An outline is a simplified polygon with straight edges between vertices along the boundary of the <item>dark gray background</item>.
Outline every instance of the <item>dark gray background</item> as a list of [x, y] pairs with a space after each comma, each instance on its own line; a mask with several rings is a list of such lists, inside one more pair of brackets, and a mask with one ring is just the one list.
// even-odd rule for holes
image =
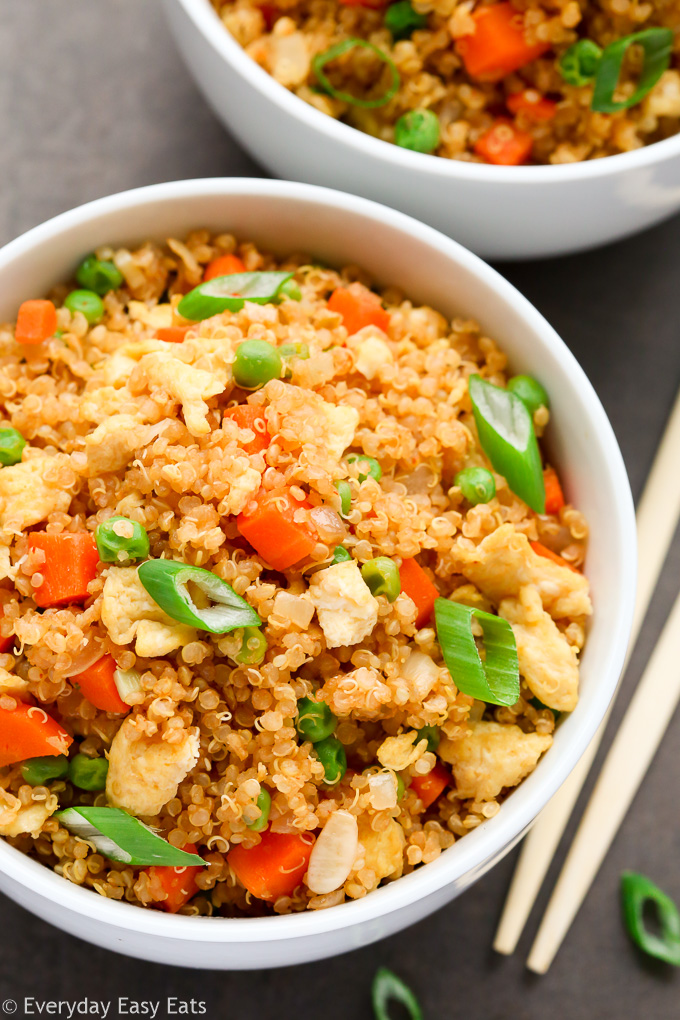
[[[609, 856], [550, 973], [539, 979], [523, 969], [538, 913], [513, 959], [497, 958], [489, 949], [515, 859], [514, 853], [461, 898], [417, 926], [372, 947], [336, 959], [294, 969], [238, 974], [189, 971], [147, 964], [93, 948], [50, 927], [0, 896], [0, 998], [95, 999], [183, 997], [206, 1000], [209, 1020], [275, 1020], [370, 1018], [369, 983], [378, 965], [397, 970], [420, 994], [428, 1018], [540, 1020], [551, 1015], [563, 1020], [669, 1020], [680, 1015], [680, 975], [642, 960], [629, 944], [619, 920], [618, 877], [624, 867], [646, 872], [680, 903], [680, 815], [677, 792], [680, 785], [680, 719], [676, 718]], [[0, 0], [0, 244], [51, 216], [90, 199], [140, 185], [189, 177], [263, 174], [214, 120], [178, 59], [165, 26], [159, 0]], [[680, 220], [676, 218], [634, 239], [581, 256], [498, 267], [536, 304], [575, 352], [601, 396], [621, 444], [636, 497], [639, 493], [674, 398], [680, 367]], [[677, 541], [614, 715], [617, 722], [657, 636], [677, 587], [680, 547]]]

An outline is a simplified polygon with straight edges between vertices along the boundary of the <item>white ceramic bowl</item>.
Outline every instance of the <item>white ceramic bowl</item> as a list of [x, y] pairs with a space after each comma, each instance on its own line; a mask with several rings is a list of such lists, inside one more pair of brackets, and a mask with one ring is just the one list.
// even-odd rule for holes
[[149, 238], [180, 237], [197, 226], [236, 233], [280, 254], [303, 250], [337, 266], [358, 261], [381, 282], [399, 284], [414, 301], [426, 302], [448, 315], [474, 316], [509, 355], [512, 370], [534, 372], [550, 392], [554, 416], [550, 429], [551, 448], [570, 498], [587, 514], [592, 534], [587, 564], [596, 610], [582, 663], [582, 694], [577, 709], [558, 729], [554, 744], [532, 775], [510, 797], [496, 816], [463, 838], [432, 863], [360, 900], [317, 912], [259, 919], [214, 919], [172, 916], [105, 899], [65, 880], [0, 840], [0, 889], [41, 918], [97, 944], [135, 956], [177, 965], [225, 969], [260, 968], [304, 962], [363, 946], [420, 919], [469, 887], [512, 847], [576, 764], [602, 719], [617, 684], [629, 632], [635, 583], [635, 524], [628, 481], [618, 446], [601, 404], [576, 360], [542, 316], [504, 278], [456, 243], [400, 213], [348, 195], [301, 184], [231, 178], [162, 184], [105, 198], [63, 214], [10, 243], [0, 253], [0, 322], [14, 317], [20, 301], [44, 294], [53, 284], [71, 276], [80, 259], [101, 243], [129, 244]]
[[410, 151], [369, 136], [317, 111], [278, 83], [245, 54], [223, 26], [209, 0], [166, 0], [166, 9], [180, 52], [213, 110], [255, 158], [278, 177], [333, 187], [387, 204], [432, 225], [484, 257], [492, 259], [512, 259], [564, 254], [618, 239], [656, 223], [680, 209], [680, 135], [636, 151], [594, 161], [558, 166], [500, 167], [449, 160]]

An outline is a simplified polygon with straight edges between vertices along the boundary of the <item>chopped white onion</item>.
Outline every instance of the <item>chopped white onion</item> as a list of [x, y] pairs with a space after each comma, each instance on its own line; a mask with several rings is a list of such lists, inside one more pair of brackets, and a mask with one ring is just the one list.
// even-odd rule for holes
[[342, 886], [350, 874], [358, 849], [358, 826], [356, 817], [345, 810], [337, 810], [330, 817], [317, 839], [311, 853], [306, 879], [306, 883], [311, 892], [318, 894], [326, 894], [332, 892]]
[[126, 701], [127, 696], [142, 690], [141, 675], [137, 670], [122, 670], [118, 668], [114, 672], [114, 682], [120, 697], [123, 701]]
[[86, 639], [78, 650], [73, 656], [71, 665], [63, 674], [67, 679], [83, 672], [102, 657], [103, 653], [103, 643], [101, 639], [96, 637], [91, 637]]
[[394, 774], [393, 772], [379, 772], [376, 774], [371, 774], [368, 779], [370, 794], [371, 805], [376, 811], [390, 809], [396, 806], [397, 802], [397, 786]]
[[421, 651], [413, 650], [401, 668], [401, 676], [410, 682], [416, 696], [421, 700], [427, 697], [434, 686], [438, 677], [439, 668], [429, 656]]

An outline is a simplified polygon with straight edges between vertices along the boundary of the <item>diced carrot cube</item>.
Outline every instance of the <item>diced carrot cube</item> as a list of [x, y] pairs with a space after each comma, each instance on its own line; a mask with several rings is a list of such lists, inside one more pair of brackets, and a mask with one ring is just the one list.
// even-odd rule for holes
[[295, 520], [295, 513], [302, 508], [309, 508], [310, 504], [294, 499], [288, 490], [278, 490], [270, 493], [261, 493], [258, 499], [256, 508], [252, 511], [247, 509], [237, 517], [237, 526], [240, 533], [266, 562], [275, 570], [285, 570], [313, 552], [317, 539], [307, 524]]
[[232, 254], [227, 254], [219, 257], [208, 264], [204, 272], [203, 280], [206, 282], [220, 276], [229, 275], [246, 272], [246, 268], [241, 259]]
[[33, 532], [28, 537], [29, 551], [42, 550], [45, 554], [45, 562], [39, 566], [39, 572], [43, 579], [41, 584], [34, 589], [33, 597], [36, 604], [42, 608], [61, 605], [85, 600], [89, 595], [88, 584], [96, 577], [99, 557], [94, 537], [90, 532], [66, 532], [55, 534], [44, 532]]
[[227, 861], [241, 884], [256, 898], [271, 902], [282, 896], [291, 895], [300, 883], [307, 869], [311, 853], [315, 840], [311, 833], [296, 834], [276, 833], [266, 830], [261, 835], [261, 842], [248, 850], [240, 844], [233, 847], [227, 855]]
[[107, 654], [80, 673], [72, 677], [72, 682], [77, 683], [85, 698], [99, 710], [113, 713], [122, 714], [130, 711], [130, 707], [121, 698], [115, 683], [114, 675], [117, 665], [112, 656]]
[[250, 454], [262, 452], [268, 447], [271, 439], [262, 407], [255, 407], [249, 404], [241, 404], [227, 410], [223, 417], [233, 419], [240, 429], [248, 429], [254, 433], [254, 439], [242, 444], [243, 451]]
[[411, 779], [410, 789], [414, 790], [423, 804], [424, 809], [429, 808], [439, 797], [451, 782], [452, 778], [449, 772], [441, 763], [437, 762], [431, 772], [424, 776], [416, 776]]
[[489, 130], [479, 137], [474, 146], [474, 152], [490, 164], [511, 166], [523, 164], [530, 156], [533, 144], [533, 137], [527, 132], [519, 130], [511, 121], [504, 119], [498, 119]]
[[432, 615], [435, 601], [439, 596], [438, 591], [416, 559], [404, 559], [399, 570], [402, 591], [406, 593], [417, 606], [416, 627], [421, 628], [426, 624]]
[[51, 301], [42, 299], [24, 301], [19, 307], [15, 331], [15, 340], [20, 343], [33, 345], [41, 343], [53, 336], [57, 327], [57, 315], [55, 306]]
[[353, 334], [368, 325], [375, 325], [384, 332], [388, 331], [390, 320], [389, 313], [383, 308], [379, 296], [359, 283], [351, 283], [347, 288], [341, 287], [336, 289], [328, 300], [328, 309], [340, 314], [349, 335]]
[[538, 58], [550, 48], [550, 44], [541, 42], [527, 43], [522, 16], [510, 2], [503, 2], [494, 5], [481, 7], [472, 14], [475, 29], [473, 33], [459, 38], [456, 42], [456, 48], [462, 59], [468, 74], [488, 80], [497, 80]]

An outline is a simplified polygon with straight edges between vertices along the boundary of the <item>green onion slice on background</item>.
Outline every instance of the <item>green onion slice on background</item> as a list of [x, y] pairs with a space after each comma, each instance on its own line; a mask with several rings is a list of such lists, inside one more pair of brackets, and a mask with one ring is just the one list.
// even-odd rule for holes
[[[439, 597], [435, 602], [435, 622], [438, 639], [446, 665], [457, 687], [464, 693], [483, 702], [504, 706], [512, 706], [519, 699], [520, 688], [518, 658], [515, 638], [510, 623], [501, 618], [477, 609]], [[482, 627], [486, 657], [482, 663], [472, 629], [473, 617]]]
[[[591, 109], [596, 112], [611, 113], [634, 106], [641, 101], [657, 82], [670, 63], [674, 36], [671, 29], [656, 27], [634, 33], [616, 41], [604, 49], [596, 74]], [[632, 44], [640, 45], [644, 52], [644, 59], [637, 87], [631, 96], [621, 101], [614, 101], [614, 96], [618, 83], [622, 64], [627, 51]]]
[[199, 855], [187, 853], [173, 846], [138, 819], [119, 808], [80, 806], [67, 808], [56, 813], [54, 817], [73, 834], [94, 845], [99, 853], [112, 860], [130, 865], [164, 865], [177, 867], [200, 866], [205, 863]]
[[598, 44], [589, 39], [580, 39], [566, 50], [558, 62], [558, 68], [563, 78], [567, 84], [577, 87], [581, 87], [594, 80], [602, 55], [602, 49]]
[[[181, 623], [218, 634], [224, 634], [241, 627], [260, 626], [262, 622], [255, 610], [224, 581], [211, 571], [177, 561], [161, 559], [153, 559], [141, 564], [138, 570], [139, 579], [151, 598], [173, 619]], [[204, 608], [197, 605], [189, 589], [190, 584], [201, 592], [208, 604]]]
[[469, 391], [480, 442], [494, 469], [505, 478], [511, 490], [538, 514], [545, 513], [545, 491], [541, 458], [531, 416], [522, 400], [507, 390], [483, 381], [477, 373], [469, 377]]
[[243, 308], [246, 300], [259, 304], [266, 304], [276, 300], [283, 285], [294, 276], [293, 272], [270, 271], [231, 274], [215, 278], [199, 285], [182, 298], [178, 306], [178, 312], [183, 317], [194, 321], [203, 320], [226, 310], [237, 311]]
[[[317, 79], [325, 92], [334, 98], [345, 102], [351, 105], [364, 108], [375, 108], [385, 105], [398, 91], [400, 83], [400, 77], [396, 66], [392, 60], [385, 52], [366, 40], [357, 38], [352, 38], [343, 41], [316, 55], [312, 61], [312, 67]], [[390, 73], [390, 84], [382, 96], [374, 99], [362, 99], [334, 88], [325, 73], [324, 68], [327, 64], [357, 47], [370, 50], [386, 65]]]
[[[621, 875], [621, 895], [624, 920], [630, 937], [643, 952], [674, 966], [680, 966], [680, 913], [674, 901], [646, 877], [638, 873], [627, 871]], [[644, 908], [647, 903], [654, 904], [660, 930], [658, 934], [651, 932], [645, 923]]]
[[403, 1007], [403, 1009], [410, 1020], [423, 1020], [423, 1013], [417, 998], [410, 988], [395, 974], [387, 968], [381, 967], [377, 971], [372, 984], [372, 1001], [375, 1020], [390, 1020], [388, 1004], [391, 1000]]

